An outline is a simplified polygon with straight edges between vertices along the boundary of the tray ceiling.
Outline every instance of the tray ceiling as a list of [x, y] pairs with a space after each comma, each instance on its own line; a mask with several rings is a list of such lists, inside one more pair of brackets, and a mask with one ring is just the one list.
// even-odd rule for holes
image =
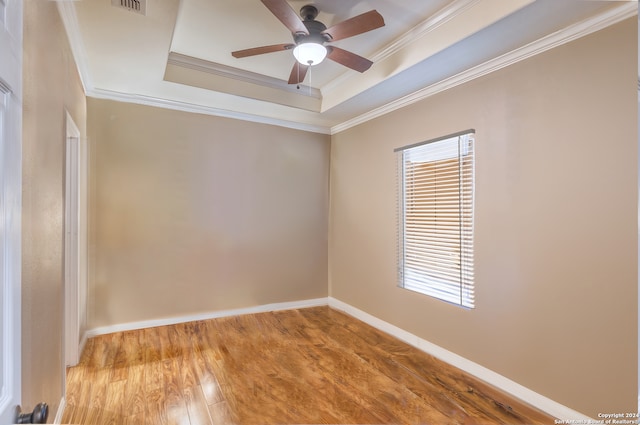
[[342, 0], [288, 0], [289, 5], [296, 11], [306, 4], [314, 4], [320, 12], [316, 19], [329, 26], [373, 9], [377, 10], [385, 19], [384, 27], [334, 43], [339, 47], [370, 59], [375, 65], [362, 74], [327, 60], [312, 68], [300, 88], [286, 83], [294, 61], [291, 50], [238, 59], [231, 56], [232, 51], [266, 45], [292, 42], [291, 33], [259, 0], [147, 0], [145, 14], [134, 13], [112, 5], [112, 0], [58, 2], [87, 94], [96, 97], [103, 97], [270, 123], [326, 133], [336, 132], [395, 107], [446, 88], [637, 14], [637, 2], [568, 0], [367, 0], [346, 2]]

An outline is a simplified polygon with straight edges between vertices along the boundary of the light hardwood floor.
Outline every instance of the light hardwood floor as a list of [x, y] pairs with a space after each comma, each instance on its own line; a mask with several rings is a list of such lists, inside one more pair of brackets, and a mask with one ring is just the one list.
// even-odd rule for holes
[[433, 424], [553, 424], [553, 419], [450, 366], [351, 317], [326, 307], [246, 315], [104, 335], [88, 340], [79, 365], [68, 369], [66, 403], [62, 423], [95, 424], [297, 424], [303, 423], [362, 424], [372, 423]]

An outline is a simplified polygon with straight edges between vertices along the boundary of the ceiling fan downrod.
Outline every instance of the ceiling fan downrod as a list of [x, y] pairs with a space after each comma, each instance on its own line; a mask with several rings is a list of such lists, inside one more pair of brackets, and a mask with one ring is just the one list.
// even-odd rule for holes
[[303, 19], [304, 20], [308, 20], [310, 21], [315, 20], [318, 14], [318, 9], [314, 6], [309, 4], [304, 6], [300, 9], [300, 15]]

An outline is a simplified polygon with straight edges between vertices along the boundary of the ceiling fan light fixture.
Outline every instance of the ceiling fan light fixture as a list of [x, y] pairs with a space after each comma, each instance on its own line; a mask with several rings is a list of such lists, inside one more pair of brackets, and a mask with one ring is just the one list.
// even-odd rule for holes
[[325, 58], [327, 54], [327, 50], [325, 46], [316, 42], [307, 42], [298, 44], [293, 50], [293, 54], [296, 59], [300, 64], [312, 66], [316, 65], [322, 62]]

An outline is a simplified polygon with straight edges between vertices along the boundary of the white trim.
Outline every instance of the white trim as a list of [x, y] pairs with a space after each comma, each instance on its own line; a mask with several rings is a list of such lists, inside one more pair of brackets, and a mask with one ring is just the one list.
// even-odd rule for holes
[[87, 332], [85, 331], [82, 336], [80, 340], [79, 347], [78, 351], [79, 351], [80, 356], [82, 355], [84, 348], [88, 339]]
[[516, 63], [578, 39], [632, 17], [638, 14], [638, 2], [623, 2], [622, 4], [601, 14], [565, 28], [510, 52], [502, 55], [477, 66], [445, 79], [359, 116], [332, 127], [330, 132], [332, 135], [386, 114], [405, 107], [444, 91], [481, 77]]
[[323, 134], [329, 134], [330, 130], [328, 127], [301, 123], [240, 112], [232, 111], [203, 105], [199, 105], [185, 102], [158, 98], [142, 95], [118, 92], [101, 89], [94, 89], [85, 93], [89, 97], [111, 100], [157, 107], [169, 109], [235, 119], [278, 126], [288, 128]]
[[298, 301], [269, 304], [237, 309], [225, 310], [211, 312], [192, 315], [126, 323], [95, 328], [86, 332], [85, 337], [89, 338], [105, 334], [163, 326], [202, 320], [206, 320], [224, 317], [268, 312], [322, 306], [328, 305], [328, 298], [318, 298]]
[[525, 387], [493, 371], [402, 329], [332, 297], [328, 297], [328, 305], [332, 308], [342, 311], [431, 355], [478, 378], [543, 411], [557, 418], [564, 419], [578, 420], [588, 423], [592, 418], [554, 401]]
[[76, 12], [74, 1], [57, 1], [57, 7], [66, 32], [69, 43], [78, 72], [82, 84], [84, 89], [85, 93], [93, 89], [86, 59], [85, 49]]
[[55, 417], [53, 421], [53, 424], [60, 424], [62, 423], [62, 419], [66, 405], [66, 400], [64, 396], [63, 396], [60, 401]]
[[433, 15], [413, 28], [397, 39], [391, 44], [376, 54], [372, 58], [372, 62], [380, 62], [405, 48], [419, 39], [460, 15], [468, 10], [477, 4], [482, 0], [454, 0], [438, 11]]
[[[454, 0], [439, 10], [428, 19], [419, 23], [390, 44], [370, 57], [371, 61], [375, 63], [379, 63], [397, 53], [417, 40], [458, 16], [477, 4], [480, 0]], [[353, 73], [346, 72], [333, 80], [322, 88], [322, 92], [329, 92], [338, 87], [353, 76]]]
[[240, 81], [289, 92], [298, 95], [321, 99], [321, 93], [319, 89], [307, 86], [291, 84], [284, 80], [248, 71], [242, 69], [224, 65], [174, 52], [169, 52], [167, 64], [176, 66]]
[[327, 305], [332, 308], [342, 311], [384, 332], [389, 334], [410, 345], [486, 382], [511, 395], [557, 418], [586, 421], [593, 419], [529, 389], [487, 368], [395, 326], [333, 297], [327, 297], [305, 300], [270, 304], [244, 308], [211, 312], [193, 315], [126, 323], [95, 328], [87, 331], [83, 337], [83, 346], [88, 338], [118, 332], [128, 331], [195, 321], [249, 314], [323, 306]]
[[[492, 60], [434, 84], [361, 115], [330, 127], [319, 125], [304, 124], [280, 119], [272, 118], [179, 101], [161, 99], [148, 96], [127, 94], [108, 90], [94, 88], [91, 82], [84, 52], [84, 48], [73, 1], [58, 1], [58, 8], [66, 30], [77, 67], [87, 96], [146, 105], [255, 122], [312, 132], [332, 135], [412, 104], [446, 90], [460, 85], [579, 38], [613, 25], [638, 13], [638, 1], [623, 2], [618, 6], [608, 10], [599, 15], [570, 26]], [[424, 22], [410, 31], [407, 35], [381, 52], [375, 55], [375, 59], [391, 54], [405, 43], [410, 42], [408, 34], [425, 34], [460, 13], [476, 4], [476, 0], [458, 0], [441, 10], [434, 18]], [[329, 85], [340, 83], [336, 80]]]
[[14, 420], [17, 406], [21, 405], [22, 382], [21, 378], [22, 362], [21, 354], [22, 348], [21, 294], [22, 270], [22, 115], [23, 103], [22, 93], [23, 27], [23, 5], [21, 0], [3, 1], [4, 6], [3, 11], [5, 20], [0, 20], [0, 100], [0, 182], [0, 226], [3, 230], [0, 241], [0, 325], [2, 329], [0, 333], [0, 411], [0, 423], [9, 423]]
[[[570, 26], [489, 61], [431, 85], [359, 116], [331, 127], [300, 123], [211, 107], [172, 100], [161, 99], [148, 96], [128, 94], [100, 89], [92, 89], [86, 92], [89, 97], [101, 98], [191, 112], [268, 124], [317, 133], [332, 135], [410, 105], [444, 91], [494, 72], [498, 70], [595, 32], [637, 15], [638, 11], [637, 2], [624, 2], [619, 6], [612, 8], [601, 14]], [[473, 0], [458, 4], [459, 7], [469, 7], [474, 4]]]
[[82, 246], [80, 235], [81, 206], [80, 202], [81, 178], [80, 173], [81, 167], [80, 132], [71, 115], [66, 110], [65, 145], [66, 156], [65, 163], [65, 220], [64, 269], [65, 273], [64, 290], [65, 328], [64, 326], [65, 344], [64, 366], [76, 366], [79, 360], [80, 314], [80, 300], [79, 296], [81, 281], [80, 272], [81, 266], [80, 253]]

